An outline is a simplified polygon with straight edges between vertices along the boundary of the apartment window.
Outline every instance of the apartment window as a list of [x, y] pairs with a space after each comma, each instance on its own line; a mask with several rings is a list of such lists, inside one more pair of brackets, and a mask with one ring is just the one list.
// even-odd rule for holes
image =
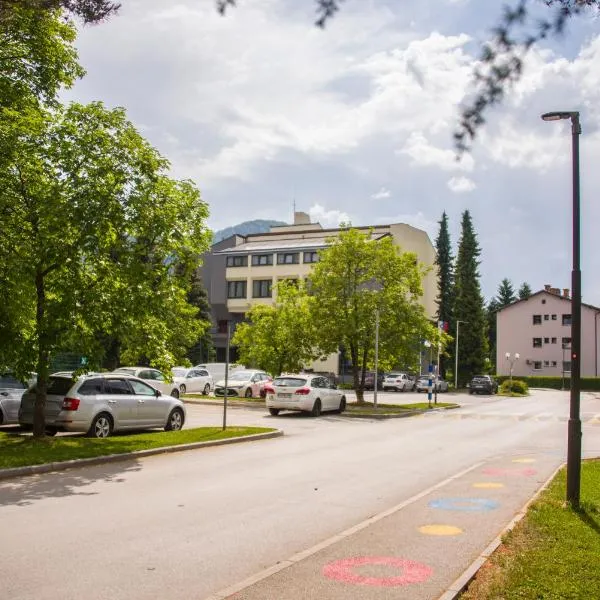
[[539, 325], [542, 323], [542, 319], [541, 315], [533, 315], [533, 325]]
[[533, 338], [533, 346], [534, 348], [538, 348], [542, 347], [542, 338]]
[[552, 314], [551, 317], [552, 320], [555, 321], [557, 320], [557, 316], [556, 314]]
[[542, 299], [541, 302], [543, 304], [547, 303], [546, 302], [546, 299]]
[[228, 321], [226, 320], [219, 320], [217, 324], [217, 332], [220, 334], [227, 334], [227, 325]]
[[551, 339], [551, 343], [554, 344], [558, 343], [557, 342], [557, 338], [556, 337], [552, 337]]
[[277, 253], [277, 264], [299, 264], [299, 253]]
[[557, 365], [557, 361], [551, 361], [551, 365], [552, 367], [556, 367]]
[[549, 344], [550, 342], [550, 338], [546, 337], [544, 339], [544, 344]]
[[247, 298], [246, 287], [246, 281], [227, 281], [227, 298], [231, 299], [240, 298]]
[[550, 366], [550, 362], [548, 361], [544, 361], [544, 367], [548, 367]]
[[563, 337], [562, 339], [562, 343], [563, 347], [565, 347], [571, 344], [571, 338], [569, 337]]
[[318, 252], [314, 251], [303, 252], [303, 262], [306, 263], [315, 263], [319, 261], [319, 257]]
[[533, 369], [536, 370], [541, 370], [542, 368], [542, 362], [540, 361], [534, 361], [533, 364]]
[[248, 265], [248, 255], [242, 256], [228, 256], [226, 262], [226, 267], [244, 267]]
[[268, 266], [273, 264], [273, 254], [260, 254], [258, 255], [252, 255], [252, 266]]
[[570, 372], [571, 370], [571, 361], [563, 361], [562, 366], [563, 364], [562, 370], [565, 372]]
[[571, 314], [563, 314], [562, 317], [562, 325], [565, 326], [570, 326], [571, 324]]
[[544, 321], [550, 320], [549, 319], [549, 314], [545, 314], [544, 317]]
[[269, 280], [253, 280], [253, 298], [268, 298], [272, 296], [272, 280], [268, 279]]

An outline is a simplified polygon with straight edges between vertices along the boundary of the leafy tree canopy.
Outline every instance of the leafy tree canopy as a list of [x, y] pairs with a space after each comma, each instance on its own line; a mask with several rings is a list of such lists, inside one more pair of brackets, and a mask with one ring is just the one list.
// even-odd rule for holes
[[117, 11], [120, 7], [120, 3], [107, 0], [0, 0], [0, 21], [11, 17], [11, 13], [18, 9], [27, 9], [42, 13], [54, 12], [60, 10], [74, 15], [78, 17], [85, 23], [95, 23], [103, 20]]

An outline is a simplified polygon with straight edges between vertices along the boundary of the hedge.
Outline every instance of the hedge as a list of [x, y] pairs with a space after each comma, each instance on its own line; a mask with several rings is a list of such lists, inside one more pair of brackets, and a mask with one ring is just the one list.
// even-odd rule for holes
[[[525, 382], [531, 388], [540, 388], [561, 389], [563, 380], [561, 376], [513, 376], [513, 379], [518, 379]], [[600, 378], [592, 377], [581, 377], [581, 391], [600, 391]], [[497, 375], [495, 378], [500, 384], [510, 378], [508, 375]], [[570, 378], [564, 377], [564, 390], [570, 389]]]

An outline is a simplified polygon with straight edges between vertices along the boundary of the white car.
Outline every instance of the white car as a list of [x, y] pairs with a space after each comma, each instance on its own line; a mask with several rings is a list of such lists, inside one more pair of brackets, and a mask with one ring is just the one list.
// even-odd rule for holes
[[[227, 395], [245, 397], [249, 398], [254, 397], [264, 397], [265, 393], [264, 391], [265, 385], [271, 382], [272, 378], [264, 371], [252, 370], [238, 370], [229, 374], [227, 384]], [[225, 379], [216, 382], [214, 392], [216, 396], [224, 396], [225, 388]]]
[[395, 391], [407, 391], [412, 390], [413, 382], [406, 373], [396, 372], [391, 372], [393, 373], [388, 373], [384, 379], [382, 387], [384, 391], [392, 390]]
[[21, 398], [27, 388], [35, 384], [36, 378], [33, 373], [26, 385], [9, 373], [0, 376], [0, 425], [13, 424], [18, 423], [18, 413], [21, 402]]
[[179, 387], [176, 383], [168, 383], [163, 373], [159, 370], [147, 367], [122, 367], [115, 370], [114, 373], [128, 374], [142, 379], [154, 388], [158, 390], [163, 394], [172, 396], [178, 399], [180, 394]]
[[328, 377], [306, 374], [284, 375], [276, 378], [265, 387], [266, 397], [266, 405], [271, 415], [277, 416], [281, 410], [285, 410], [309, 412], [313, 416], [318, 416], [324, 411], [334, 411], [342, 414], [346, 407], [346, 399], [344, 393], [331, 384]]
[[214, 386], [212, 376], [205, 369], [181, 367], [174, 367], [172, 370], [173, 379], [174, 383], [178, 385], [180, 394], [184, 394], [187, 392], [197, 392], [208, 395]]
[[[440, 378], [436, 379], [432, 376], [432, 391], [444, 392], [448, 392], [448, 382]], [[428, 392], [429, 388], [429, 376], [420, 376], [417, 381], [416, 390], [418, 393], [423, 392]]]

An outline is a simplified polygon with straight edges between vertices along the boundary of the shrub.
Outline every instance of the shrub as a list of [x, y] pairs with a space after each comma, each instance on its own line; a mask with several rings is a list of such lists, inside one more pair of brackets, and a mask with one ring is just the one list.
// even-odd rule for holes
[[509, 379], [503, 382], [500, 387], [500, 393], [509, 395], [514, 393], [517, 394], [528, 395], [528, 386], [525, 381], [513, 379], [512, 381]]
[[[561, 376], [521, 376], [519, 379], [527, 383], [529, 387], [536, 388], [547, 388], [561, 390], [563, 381]], [[581, 377], [581, 391], [600, 391], [600, 377]], [[500, 383], [509, 379], [509, 375], [500, 375], [495, 378]], [[570, 378], [565, 376], [564, 383], [564, 389], [567, 390], [570, 388]]]
[[345, 390], [352, 390], [353, 388], [353, 384], [349, 383], [341, 383], [338, 385], [338, 389]]

